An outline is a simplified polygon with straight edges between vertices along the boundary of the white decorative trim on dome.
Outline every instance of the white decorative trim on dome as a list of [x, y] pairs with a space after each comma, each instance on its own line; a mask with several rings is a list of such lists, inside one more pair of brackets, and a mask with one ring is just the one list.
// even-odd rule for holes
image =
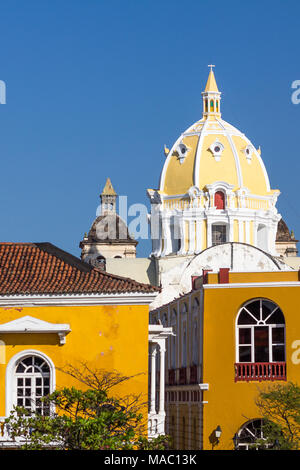
[[194, 173], [193, 177], [194, 183], [195, 186], [200, 187], [200, 165], [203, 142], [205, 135], [204, 135], [206, 128], [208, 124], [208, 121], [206, 120], [203, 125], [201, 133], [199, 137], [198, 146], [196, 153], [195, 160], [194, 169]]
[[220, 120], [216, 118], [220, 125], [224, 130], [226, 133], [227, 138], [231, 147], [231, 149], [233, 153], [235, 161], [238, 179], [239, 188], [243, 186], [243, 181], [241, 169], [238, 155], [233, 141], [232, 140], [231, 135], [226, 128], [223, 123], [225, 121]]
[[188, 153], [191, 149], [188, 147], [182, 142], [178, 144], [175, 150], [177, 152], [178, 156], [178, 157], [180, 164], [182, 164], [186, 157]]
[[224, 149], [224, 146], [221, 142], [216, 139], [213, 144], [211, 144], [209, 148], [212, 153], [214, 157], [217, 162], [220, 161], [221, 155]]
[[242, 151], [246, 157], [246, 158], [248, 162], [248, 164], [250, 164], [252, 160], [253, 150], [254, 150], [252, 145], [250, 144], [249, 144], [244, 148], [243, 147]]

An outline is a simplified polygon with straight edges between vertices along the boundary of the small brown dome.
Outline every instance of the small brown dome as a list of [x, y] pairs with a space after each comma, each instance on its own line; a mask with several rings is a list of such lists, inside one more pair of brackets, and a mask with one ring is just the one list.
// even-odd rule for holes
[[127, 225], [124, 221], [118, 214], [114, 213], [109, 213], [105, 215], [101, 215], [95, 219], [89, 232], [87, 237], [90, 242], [100, 242], [111, 241], [115, 242], [124, 241], [129, 241], [131, 242], [135, 240], [130, 236]]
[[285, 220], [281, 219], [278, 224], [277, 232], [276, 237], [276, 241], [279, 242], [298, 242], [291, 235], [287, 225], [284, 221]]

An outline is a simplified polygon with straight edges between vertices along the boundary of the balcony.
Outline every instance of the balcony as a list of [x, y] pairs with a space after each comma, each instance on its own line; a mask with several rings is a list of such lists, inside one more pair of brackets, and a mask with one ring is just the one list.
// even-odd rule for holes
[[193, 366], [173, 369], [169, 369], [168, 372], [168, 386], [181, 385], [192, 385], [197, 384], [199, 379], [198, 374], [198, 366], [196, 365], [191, 365]]
[[242, 381], [247, 381], [245, 382], [254, 381], [265, 381], [286, 380], [286, 362], [276, 362], [272, 363], [235, 363], [235, 382]]
[[187, 383], [187, 371], [186, 367], [183, 367], [179, 369], [179, 384], [182, 385], [186, 385]]

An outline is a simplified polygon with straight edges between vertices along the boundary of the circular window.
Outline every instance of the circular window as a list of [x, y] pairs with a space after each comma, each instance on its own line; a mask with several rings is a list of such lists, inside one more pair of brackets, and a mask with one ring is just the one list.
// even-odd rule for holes
[[215, 146], [214, 149], [215, 152], [217, 153], [221, 151], [221, 148], [219, 146]]

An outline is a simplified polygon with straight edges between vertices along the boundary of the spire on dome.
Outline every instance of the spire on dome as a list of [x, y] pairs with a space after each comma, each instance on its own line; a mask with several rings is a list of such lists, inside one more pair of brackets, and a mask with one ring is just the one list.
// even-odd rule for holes
[[215, 78], [214, 73], [212, 68], [216, 66], [214, 65], [210, 65], [207, 67], [210, 67], [210, 70], [208, 78], [205, 89], [205, 92], [219, 92]]
[[210, 69], [208, 78], [204, 92], [202, 92], [203, 100], [203, 116], [207, 118], [210, 116], [215, 117], [221, 117], [220, 108], [220, 99], [221, 94], [218, 89], [213, 70], [214, 65], [209, 65]]
[[110, 178], [108, 177], [106, 181], [105, 187], [104, 188], [101, 194], [102, 195], [112, 195], [116, 196], [117, 194], [114, 189], [111, 182]]
[[110, 178], [107, 178], [105, 186], [101, 194], [100, 193], [101, 207], [101, 214], [104, 215], [108, 213], [115, 213], [116, 211], [116, 204], [117, 194], [114, 189], [111, 182]]

